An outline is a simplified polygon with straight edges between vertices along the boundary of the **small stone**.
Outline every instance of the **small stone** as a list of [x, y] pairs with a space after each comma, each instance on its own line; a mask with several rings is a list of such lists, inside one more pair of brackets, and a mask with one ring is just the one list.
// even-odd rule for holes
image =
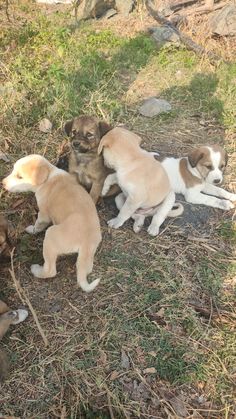
[[151, 368], [147, 368], [143, 370], [143, 373], [146, 374], [154, 374], [158, 371], [153, 367], [149, 367]]
[[231, 3], [222, 8], [221, 10], [213, 14], [213, 15], [209, 22], [209, 27], [211, 32], [220, 36], [235, 36], [236, 34], [236, 6], [233, 1]]
[[118, 12], [125, 16], [128, 16], [131, 11], [133, 10], [135, 2], [135, 0], [116, 0], [116, 7]]
[[52, 123], [46, 118], [45, 118], [41, 120], [39, 124], [39, 130], [44, 133], [49, 133], [52, 129]]
[[36, 0], [36, 3], [40, 3], [52, 5], [55, 4], [72, 4], [73, 2], [73, 0]]
[[117, 11], [114, 9], [109, 9], [104, 15], [103, 17], [106, 19], [110, 19], [111, 18], [117, 14]]
[[160, 46], [168, 42], [178, 44], [180, 43], [180, 40], [178, 35], [172, 28], [165, 26], [161, 26], [159, 27], [155, 27], [149, 28], [149, 31], [154, 39]]
[[122, 368], [127, 370], [128, 369], [130, 368], [130, 361], [128, 356], [124, 350], [122, 348], [121, 355], [121, 366]]
[[148, 117], [153, 117], [162, 113], [165, 113], [171, 111], [171, 106], [167, 101], [162, 99], [158, 99], [154, 97], [151, 97], [144, 101], [143, 105], [140, 107], [139, 112], [142, 115]]

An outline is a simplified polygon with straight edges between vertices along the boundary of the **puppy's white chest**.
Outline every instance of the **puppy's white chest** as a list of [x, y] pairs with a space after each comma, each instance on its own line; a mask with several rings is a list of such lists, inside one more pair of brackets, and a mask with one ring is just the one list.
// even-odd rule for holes
[[171, 186], [175, 193], [178, 193], [185, 194], [186, 188], [185, 182], [180, 173], [179, 162], [180, 164], [180, 159], [171, 158], [167, 158], [161, 162], [162, 165], [165, 169], [168, 175]]

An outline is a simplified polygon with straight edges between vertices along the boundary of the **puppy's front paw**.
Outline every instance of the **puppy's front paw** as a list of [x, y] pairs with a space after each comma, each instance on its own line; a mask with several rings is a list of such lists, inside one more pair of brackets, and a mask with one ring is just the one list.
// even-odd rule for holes
[[144, 221], [140, 219], [136, 219], [133, 225], [133, 230], [135, 233], [139, 233], [141, 230], [143, 226], [144, 222]]
[[110, 228], [118, 229], [122, 224], [119, 220], [117, 216], [116, 218], [114, 218], [108, 221], [107, 223]]
[[33, 264], [32, 266], [31, 264], [31, 271], [34, 276], [38, 278], [44, 278], [43, 271], [43, 267], [37, 264]]
[[139, 233], [141, 231], [142, 227], [142, 225], [136, 223], [135, 222], [133, 226], [133, 230], [135, 233]]
[[35, 234], [35, 230], [34, 225], [28, 225], [30, 226], [26, 227], [25, 231], [29, 234]]
[[235, 208], [235, 206], [231, 201], [227, 200], [222, 200], [220, 204], [220, 208], [227, 211], [228, 210]]
[[151, 225], [147, 228], [149, 229], [147, 230], [149, 234], [153, 236], [157, 236], [159, 233], [159, 228], [160, 227]]
[[16, 315], [16, 319], [11, 323], [15, 325], [17, 324], [24, 321], [28, 316], [28, 311], [25, 309], [19, 309], [15, 311]]

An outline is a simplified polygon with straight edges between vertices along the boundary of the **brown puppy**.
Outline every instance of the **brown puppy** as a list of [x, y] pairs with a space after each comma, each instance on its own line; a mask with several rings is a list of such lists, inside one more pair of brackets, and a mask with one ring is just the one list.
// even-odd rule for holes
[[[23, 321], [27, 318], [28, 314], [28, 311], [24, 309], [19, 309], [14, 311], [10, 311], [8, 307], [4, 302], [0, 300], [0, 341], [9, 328], [11, 324], [15, 325]], [[5, 353], [5, 352], [0, 350], [0, 382], [4, 380], [6, 378], [8, 370], [9, 365], [7, 357]]]
[[[69, 158], [69, 173], [76, 175], [78, 182], [88, 190], [95, 204], [96, 204], [100, 196], [103, 187], [104, 181], [108, 174], [112, 173], [113, 171], [105, 167], [102, 155], [98, 155], [97, 151], [101, 138], [113, 128], [110, 125], [104, 121], [98, 121], [95, 117], [87, 116], [80, 116], [66, 122], [65, 127], [65, 131], [68, 136], [71, 136], [71, 152]], [[115, 186], [110, 190], [108, 195], [112, 195], [120, 190]]]
[[8, 223], [6, 218], [1, 214], [0, 215], [0, 260], [5, 259], [10, 257], [10, 250], [11, 244], [8, 235]]
[[47, 278], [56, 276], [56, 260], [59, 255], [79, 252], [77, 263], [77, 280], [82, 289], [88, 292], [93, 290], [98, 284], [100, 280], [96, 279], [89, 285], [87, 281], [87, 275], [92, 272], [94, 255], [101, 240], [101, 235], [99, 221], [95, 206], [90, 196], [77, 182], [74, 177], [62, 170], [57, 168], [51, 164], [44, 157], [37, 155], [31, 155], [18, 160], [15, 164], [12, 172], [8, 177], [3, 180], [3, 185], [9, 192], [23, 192], [30, 191], [35, 192], [36, 199], [39, 209], [38, 217], [34, 226], [30, 225], [25, 230], [30, 234], [35, 234], [44, 230], [50, 224], [54, 224], [46, 230], [43, 246], [44, 266], [34, 265], [31, 266], [31, 271], [37, 278]]

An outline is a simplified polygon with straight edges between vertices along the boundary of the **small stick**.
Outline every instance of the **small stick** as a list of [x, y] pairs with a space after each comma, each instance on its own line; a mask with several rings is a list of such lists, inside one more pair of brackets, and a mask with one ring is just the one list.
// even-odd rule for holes
[[145, 4], [148, 11], [151, 16], [161, 25], [162, 25], [166, 26], [170, 28], [178, 35], [180, 40], [188, 49], [193, 50], [196, 54], [201, 55], [202, 55], [206, 54], [211, 61], [217, 61], [221, 60], [224, 61], [222, 58], [213, 52], [209, 51], [206, 51], [205, 48], [193, 41], [190, 37], [186, 35], [177, 28], [167, 19], [161, 14], [157, 11], [152, 8], [150, 2], [151, 4], [152, 0], [145, 0]]
[[20, 284], [19, 280], [16, 278], [14, 268], [13, 260], [13, 256], [15, 248], [14, 247], [11, 253], [11, 269], [9, 269], [10, 274], [14, 283], [14, 285], [19, 296], [19, 297], [23, 303], [26, 302], [31, 312], [36, 324], [40, 334], [41, 334], [43, 340], [46, 347], [47, 347], [49, 343], [47, 338], [44, 333], [40, 324], [36, 313], [31, 303], [24, 290]]

